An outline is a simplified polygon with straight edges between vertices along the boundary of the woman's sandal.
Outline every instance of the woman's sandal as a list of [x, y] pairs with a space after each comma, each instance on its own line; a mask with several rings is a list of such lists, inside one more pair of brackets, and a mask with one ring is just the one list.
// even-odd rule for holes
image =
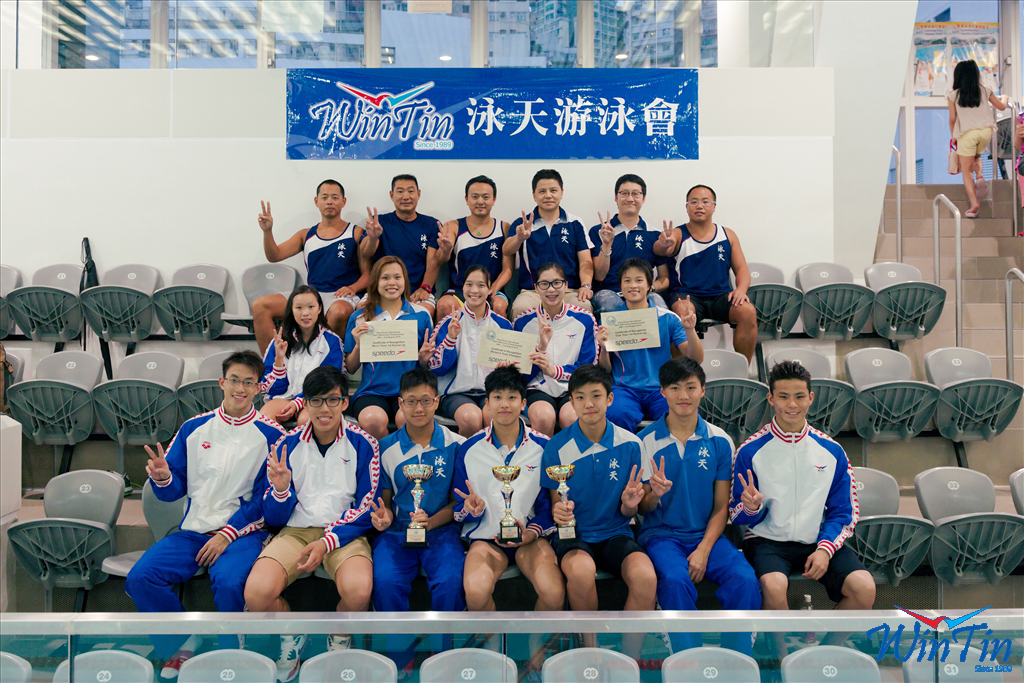
[[973, 219], [978, 217], [980, 210], [981, 209], [977, 210], [971, 211], [970, 210], [965, 213], [965, 217]]

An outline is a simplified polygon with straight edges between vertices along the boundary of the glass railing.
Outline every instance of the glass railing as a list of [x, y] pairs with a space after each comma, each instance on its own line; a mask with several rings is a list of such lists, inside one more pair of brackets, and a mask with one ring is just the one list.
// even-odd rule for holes
[[[685, 612], [438, 613], [127, 614], [123, 613], [52, 614], [4, 614], [0, 620], [0, 650], [24, 659], [32, 668], [32, 681], [79, 680], [118, 682], [147, 680], [149, 674], [122, 674], [116, 669], [118, 657], [153, 666], [155, 681], [165, 660], [157, 656], [150, 636], [202, 636], [189, 680], [260, 680], [245, 673], [250, 659], [267, 668], [280, 656], [281, 636], [309, 636], [301, 658], [312, 674], [299, 680], [334, 681], [393, 680], [389, 671], [407, 681], [671, 681], [863, 681], [1020, 681], [1024, 614], [1019, 610], [986, 609], [975, 613], [923, 611], [917, 618], [901, 611]], [[343, 655], [315, 658], [327, 652], [330, 634], [353, 634], [351, 649]], [[70, 654], [80, 656], [72, 679], [55, 673]], [[724, 639], [753, 657], [739, 656], [720, 647]], [[246, 653], [222, 648], [242, 636]], [[383, 654], [368, 664], [359, 651]], [[199, 665], [208, 670], [195, 677]]]

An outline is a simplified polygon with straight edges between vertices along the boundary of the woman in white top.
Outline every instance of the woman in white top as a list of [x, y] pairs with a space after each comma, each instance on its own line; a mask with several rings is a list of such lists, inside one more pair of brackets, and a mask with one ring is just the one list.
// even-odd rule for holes
[[987, 197], [988, 189], [982, 174], [980, 155], [990, 142], [994, 128], [994, 119], [990, 104], [1000, 110], [1006, 109], [1007, 96], [996, 97], [991, 89], [981, 83], [979, 69], [974, 59], [957, 63], [954, 71], [953, 88], [945, 94], [948, 101], [951, 138], [955, 139], [960, 170], [970, 203], [966, 218], [977, 218], [980, 207], [979, 195], [983, 198]]

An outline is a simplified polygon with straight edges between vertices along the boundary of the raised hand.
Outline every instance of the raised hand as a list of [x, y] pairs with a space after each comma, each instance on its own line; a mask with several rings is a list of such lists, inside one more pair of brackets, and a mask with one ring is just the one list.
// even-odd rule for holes
[[610, 251], [615, 237], [615, 231], [610, 222], [611, 216], [610, 212], [606, 212], [606, 217], [602, 218], [601, 214], [598, 210], [598, 216], [601, 226], [599, 230], [599, 235], [602, 242], [601, 251]]
[[749, 468], [747, 474], [748, 479], [745, 480], [742, 473], [738, 471], [737, 475], [743, 488], [741, 495], [741, 502], [747, 511], [753, 513], [758, 511], [762, 504], [764, 496], [757, 489], [754, 485], [754, 480], [752, 472]]
[[258, 216], [258, 222], [260, 229], [264, 232], [271, 232], [273, 225], [273, 218], [271, 212], [271, 206], [269, 201], [265, 202], [261, 200], [261, 212]]
[[439, 231], [438, 236], [438, 250], [441, 261], [444, 262], [450, 258], [454, 245], [454, 241], [448, 231], [444, 230], [444, 225], [439, 221], [437, 222]]
[[462, 330], [461, 321], [465, 309], [460, 309], [458, 312], [453, 314], [447, 329], [447, 337], [456, 341]]
[[665, 495], [672, 488], [673, 482], [667, 479], [665, 475], [665, 459], [662, 455], [660, 462], [660, 466], [655, 466], [649, 481], [652, 492], [659, 498]]
[[687, 294], [686, 301], [688, 305], [687, 311], [680, 319], [682, 325], [684, 329], [690, 330], [694, 329], [697, 323], [697, 318], [695, 308], [690, 302], [690, 296]]
[[552, 377], [554, 376], [554, 367], [547, 355], [545, 351], [535, 351], [530, 353], [530, 359], [533, 365], [537, 366], [545, 375]]
[[274, 333], [275, 359], [274, 366], [280, 368], [285, 367], [286, 361], [286, 355], [288, 347], [288, 342], [283, 339], [283, 326]]
[[629, 479], [620, 498], [623, 508], [635, 510], [644, 497], [645, 493], [642, 481], [643, 468], [638, 469], [635, 464], [631, 470]]
[[431, 336], [429, 331], [425, 331], [424, 336], [424, 343], [420, 348], [418, 354], [418, 359], [421, 364], [426, 365], [436, 350], [436, 334]]
[[267, 476], [269, 481], [277, 493], [282, 494], [288, 491], [292, 477], [291, 471], [287, 464], [287, 446], [282, 443], [279, 448], [272, 450], [268, 458], [267, 465]]
[[599, 325], [595, 331], [595, 338], [599, 345], [603, 348], [605, 347], [609, 338], [609, 335], [607, 327], [603, 325]]
[[297, 567], [300, 571], [308, 573], [313, 573], [321, 563], [327, 551], [326, 543], [321, 539], [310, 543], [301, 551], [297, 561]]
[[389, 508], [384, 503], [383, 498], [379, 498], [379, 505], [372, 500], [369, 502], [373, 510], [371, 514], [371, 521], [374, 527], [378, 531], [383, 531], [390, 527], [393, 520], [393, 514]]
[[367, 219], [364, 228], [367, 234], [378, 239], [382, 236], [383, 229], [378, 220], [378, 212], [375, 206], [371, 211], [370, 207], [366, 207], [367, 211]]
[[517, 227], [515, 235], [523, 241], [528, 240], [532, 232], [533, 220], [533, 214], [531, 210], [531, 213], [521, 212], [522, 222]]
[[369, 331], [370, 327], [369, 323], [363, 320], [358, 323], [354, 326], [352, 334], [357, 343], [358, 343], [364, 334]]
[[549, 318], [542, 306], [539, 318], [539, 331], [538, 329], [539, 341], [538, 348], [542, 351], [546, 351], [547, 348], [552, 336], [552, 326]]
[[157, 446], [157, 451], [156, 455], [148, 445], [144, 447], [150, 457], [146, 466], [146, 471], [149, 477], [156, 482], [165, 482], [170, 479], [171, 474], [162, 445], [158, 441]]
[[486, 503], [474, 490], [469, 480], [465, 481], [468, 493], [462, 492], [456, 487], [453, 492], [464, 500], [464, 508], [468, 513], [474, 517], [480, 517], [484, 511]]
[[671, 253], [675, 248], [676, 244], [676, 240], [672, 221], [663, 221], [663, 230], [655, 244], [665, 251], [666, 254]]

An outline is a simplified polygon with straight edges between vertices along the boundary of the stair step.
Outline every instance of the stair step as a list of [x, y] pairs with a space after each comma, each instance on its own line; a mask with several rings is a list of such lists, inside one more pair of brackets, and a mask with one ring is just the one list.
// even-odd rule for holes
[[[962, 201], [967, 202], [966, 190], [962, 182], [946, 184], [925, 184], [903, 185], [903, 200], [926, 200], [931, 203], [937, 195], [942, 194], [955, 203]], [[1013, 194], [1012, 180], [988, 180], [991, 190], [991, 198], [997, 201], [1011, 201]], [[885, 200], [895, 202], [896, 194], [896, 185], [886, 185]]]
[[[961, 219], [961, 234], [964, 239], [971, 237], [983, 237], [1014, 238], [1012, 218], [1008, 217], [1000, 218], [983, 217], [976, 219]], [[934, 223], [931, 215], [924, 217], [910, 217], [905, 212], [902, 226], [904, 239], [911, 237], [923, 237], [932, 238], [934, 234]], [[939, 223], [939, 229], [940, 237], [955, 237], [955, 220], [951, 218], [941, 217]], [[885, 234], [896, 234], [895, 218], [886, 222], [884, 229]]]
[[[1020, 267], [1020, 259], [1012, 257], [963, 257], [961, 264], [961, 271], [963, 280], [997, 280], [1001, 286], [1006, 274], [1011, 268]], [[904, 262], [920, 269], [924, 281], [934, 281], [934, 259], [930, 257], [908, 257], [904, 254]], [[956, 275], [956, 260], [951, 254], [948, 258], [944, 256], [940, 257], [940, 279], [954, 279]]]

